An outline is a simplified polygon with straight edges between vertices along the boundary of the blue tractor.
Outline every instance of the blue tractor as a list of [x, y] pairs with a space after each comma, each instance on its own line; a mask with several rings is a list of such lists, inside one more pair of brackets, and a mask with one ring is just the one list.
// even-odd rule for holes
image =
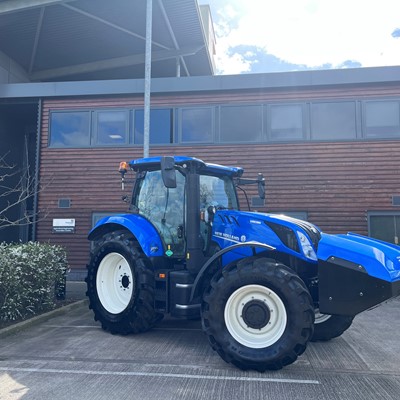
[[243, 369], [262, 371], [281, 368], [294, 362], [305, 350], [309, 341], [325, 341], [340, 335], [351, 326], [354, 316], [400, 293], [400, 250], [398, 246], [355, 234], [330, 235], [322, 232], [311, 223], [281, 215], [240, 211], [237, 190], [243, 185], [256, 184], [261, 198], [265, 196], [264, 179], [261, 174], [255, 179], [242, 179], [243, 169], [206, 163], [196, 158], [175, 156], [138, 159], [120, 165], [123, 186], [128, 169], [137, 172], [127, 214], [107, 217], [99, 221], [88, 237], [94, 242], [86, 280], [90, 307], [104, 329], [116, 334], [127, 334], [147, 331], [167, 313], [172, 317], [201, 318], [203, 329], [212, 347], [225, 361]]

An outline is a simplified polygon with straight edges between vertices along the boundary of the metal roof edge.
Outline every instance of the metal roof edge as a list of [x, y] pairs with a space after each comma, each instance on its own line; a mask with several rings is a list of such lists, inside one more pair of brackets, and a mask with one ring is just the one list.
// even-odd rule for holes
[[[377, 67], [346, 69], [301, 71], [252, 74], [206, 76], [153, 78], [151, 82], [151, 94], [163, 93], [186, 92], [224, 91], [236, 90], [273, 89], [286, 88], [290, 90], [307, 87], [342, 85], [377, 84], [384, 84], [396, 82], [400, 82], [400, 66], [392, 66], [388, 67]], [[143, 94], [144, 90], [144, 79], [129, 79], [123, 80], [87, 81], [33, 83], [0, 84], [0, 98], [52, 97], [86, 96]]]

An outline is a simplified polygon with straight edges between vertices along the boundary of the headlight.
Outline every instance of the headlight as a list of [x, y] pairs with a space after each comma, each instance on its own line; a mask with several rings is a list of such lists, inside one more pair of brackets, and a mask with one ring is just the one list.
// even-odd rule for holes
[[299, 237], [300, 246], [305, 256], [310, 259], [316, 261], [318, 260], [315, 252], [310, 241], [307, 237], [306, 235], [299, 231], [297, 231], [298, 239]]

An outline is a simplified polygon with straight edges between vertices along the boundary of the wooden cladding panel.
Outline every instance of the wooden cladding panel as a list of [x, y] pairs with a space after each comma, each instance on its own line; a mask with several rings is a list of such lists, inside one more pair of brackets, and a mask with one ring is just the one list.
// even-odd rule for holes
[[[150, 155], [180, 155], [195, 156], [208, 162], [244, 167], [246, 177], [256, 177], [258, 172], [265, 173], [267, 194], [266, 206], [257, 209], [264, 212], [305, 211], [308, 215], [308, 219], [327, 232], [340, 233], [352, 231], [367, 235], [366, 212], [371, 210], [396, 211], [400, 209], [392, 206], [392, 195], [400, 195], [400, 141], [389, 140], [385, 141], [355, 141], [343, 142], [266, 144], [173, 146], [151, 146]], [[87, 234], [91, 227], [93, 212], [126, 212], [127, 206], [121, 200], [120, 177], [118, 171], [119, 161], [142, 157], [142, 147], [109, 148], [59, 149], [47, 147], [49, 109], [110, 107], [118, 107], [140, 105], [142, 100], [133, 98], [101, 99], [48, 100], [44, 102], [43, 110], [40, 173], [42, 184], [48, 186], [39, 194], [39, 208], [46, 217], [38, 222], [37, 240], [54, 242], [65, 246], [68, 250], [68, 257], [71, 268], [83, 268], [88, 261], [89, 249]], [[201, 95], [188, 100], [187, 96], [152, 99], [152, 105], [163, 104], [171, 106], [177, 104], [206, 103], [207, 95]], [[52, 233], [52, 218], [76, 218], [76, 232], [72, 234]], [[59, 198], [71, 198], [71, 209], [58, 209]], [[251, 93], [246, 96], [235, 95], [238, 101], [247, 101], [260, 95]], [[377, 94], [367, 87], [358, 90], [368, 96]], [[256, 195], [256, 187], [247, 187], [249, 197]], [[232, 95], [221, 94], [216, 101], [220, 102], [222, 97], [232, 100]], [[390, 88], [380, 88], [379, 94], [388, 93]], [[262, 93], [263, 99], [272, 97], [269, 93]], [[247, 206], [241, 194], [242, 210]], [[337, 89], [339, 97], [345, 95], [343, 90]], [[323, 93], [314, 93], [316, 97]]]

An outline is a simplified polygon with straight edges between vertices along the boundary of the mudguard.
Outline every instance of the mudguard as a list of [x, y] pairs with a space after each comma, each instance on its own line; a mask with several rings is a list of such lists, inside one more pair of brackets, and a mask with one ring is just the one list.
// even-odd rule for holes
[[159, 234], [154, 226], [145, 218], [137, 214], [125, 214], [123, 215], [116, 215], [103, 218], [96, 223], [95, 227], [90, 232], [88, 236], [88, 240], [94, 240], [98, 237], [110, 231], [122, 228], [129, 230], [136, 238], [140, 245], [143, 251], [147, 257], [153, 257], [162, 256], [164, 253], [164, 247]]
[[394, 245], [374, 239], [351, 233], [344, 235], [331, 235], [322, 233], [317, 252], [318, 260], [319, 295], [319, 308], [321, 313], [353, 316], [390, 298], [400, 294], [400, 248]]

